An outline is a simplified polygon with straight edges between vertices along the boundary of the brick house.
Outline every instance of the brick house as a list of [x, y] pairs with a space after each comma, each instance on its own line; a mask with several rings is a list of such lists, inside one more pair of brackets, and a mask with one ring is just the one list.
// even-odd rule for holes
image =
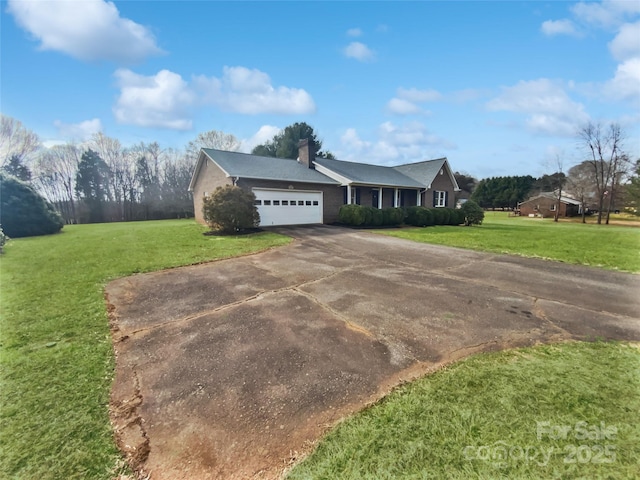
[[[538, 195], [518, 204], [521, 216], [539, 216], [546, 218], [555, 216], [557, 204], [557, 193], [551, 192], [543, 192]], [[581, 202], [565, 196], [561, 196], [559, 208], [559, 217], [568, 217], [580, 215], [582, 212]]]
[[459, 189], [446, 158], [425, 161], [390, 167], [315, 157], [315, 148], [310, 141], [300, 140], [298, 160], [265, 157], [242, 153], [202, 148], [189, 187], [193, 195], [195, 215], [197, 221], [204, 223], [202, 211], [203, 198], [214, 191], [218, 186], [235, 185], [254, 193], [261, 220], [260, 226], [329, 223], [337, 221], [340, 207], [347, 203], [371, 206], [378, 208], [407, 206], [454, 207], [454, 195]]

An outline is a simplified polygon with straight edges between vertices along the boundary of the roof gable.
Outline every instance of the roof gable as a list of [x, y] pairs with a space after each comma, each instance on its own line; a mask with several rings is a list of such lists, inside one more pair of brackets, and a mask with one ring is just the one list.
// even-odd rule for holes
[[460, 191], [459, 187], [451, 170], [446, 157], [441, 158], [406, 164], [393, 167], [397, 170], [410, 177], [422, 182], [428, 187], [432, 184], [434, 180], [441, 170], [447, 173], [450, 179], [455, 191]]

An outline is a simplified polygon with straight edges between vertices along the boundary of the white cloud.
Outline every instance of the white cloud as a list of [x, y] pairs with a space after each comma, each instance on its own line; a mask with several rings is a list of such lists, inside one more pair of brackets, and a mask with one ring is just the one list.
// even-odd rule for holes
[[60, 136], [67, 139], [85, 141], [90, 139], [92, 135], [102, 131], [103, 127], [99, 118], [93, 118], [95, 119], [88, 120], [78, 123], [72, 124], [68, 124], [58, 120], [54, 120], [54, 125], [58, 130]]
[[356, 130], [352, 128], [346, 130], [341, 139], [341, 149], [338, 153], [340, 158], [342, 159], [374, 164], [393, 165], [434, 158], [442, 155], [444, 150], [457, 148], [456, 145], [430, 132], [424, 124], [419, 122], [409, 122], [402, 125], [397, 125], [391, 122], [383, 122], [377, 129], [375, 133], [376, 141], [368, 141], [361, 139]]
[[562, 35], [578, 36], [579, 34], [574, 24], [571, 20], [567, 19], [561, 20], [548, 20], [542, 23], [541, 29], [544, 34], [549, 36]]
[[392, 98], [387, 104], [387, 110], [391, 113], [399, 115], [403, 115], [420, 114], [424, 112], [419, 106], [414, 103], [404, 99], [398, 98]]
[[241, 142], [241, 146], [240, 151], [247, 153], [251, 152], [254, 147], [265, 143], [268, 141], [272, 140], [275, 135], [281, 132], [281, 129], [278, 127], [270, 125], [263, 125], [253, 136], [248, 139], [243, 139]]
[[443, 99], [443, 95], [438, 91], [431, 89], [421, 90], [414, 88], [407, 89], [400, 87], [397, 91], [397, 96], [391, 99], [387, 104], [387, 110], [391, 113], [399, 115], [424, 114], [429, 112], [421, 108], [418, 104], [421, 103], [439, 101]]
[[194, 77], [194, 86], [201, 94], [204, 101], [217, 106], [226, 111], [244, 114], [260, 114], [264, 113], [279, 114], [306, 114], [315, 112], [316, 106], [310, 94], [302, 89], [281, 86], [277, 87], [272, 86], [270, 77], [265, 73], [255, 69], [249, 69], [241, 66], [229, 67], [224, 66], [222, 78], [199, 76]]
[[636, 105], [640, 105], [640, 56], [626, 61], [618, 65], [614, 78], [609, 81], [605, 84], [605, 93], [612, 99], [631, 101]]
[[62, 0], [39, 0], [31, 1], [9, 0], [8, 12], [14, 16], [17, 24], [40, 41], [40, 49], [58, 51], [81, 60], [107, 60], [125, 63], [137, 62], [148, 56], [163, 53], [149, 29], [128, 19], [120, 17], [119, 11], [113, 3], [100, 0], [84, 0], [80, 1]]
[[633, 23], [626, 23], [621, 26], [616, 36], [609, 44], [609, 48], [613, 56], [616, 60], [623, 61], [636, 57], [640, 57], [640, 21]]
[[358, 37], [363, 35], [363, 31], [359, 28], [352, 28], [347, 30], [346, 35], [352, 37]]
[[605, 28], [609, 28], [618, 26], [625, 21], [626, 18], [640, 13], [640, 2], [633, 0], [604, 0], [601, 2], [581, 2], [574, 5], [571, 9], [576, 18], [585, 23]]
[[357, 60], [363, 62], [367, 62], [375, 60], [375, 52], [370, 49], [364, 44], [360, 42], [351, 42], [343, 51], [344, 55], [349, 58], [353, 58]]
[[560, 83], [545, 78], [531, 81], [522, 81], [514, 86], [502, 88], [502, 93], [497, 97], [489, 101], [485, 106], [491, 111], [508, 111], [527, 114], [526, 125], [532, 131], [551, 135], [574, 136], [577, 126], [586, 122], [589, 118], [582, 104], [575, 102], [569, 97]]
[[192, 122], [188, 115], [189, 109], [195, 101], [195, 95], [179, 74], [166, 70], [162, 70], [155, 75], [149, 76], [140, 75], [126, 69], [119, 69], [115, 73], [121, 91], [113, 110], [115, 117], [119, 123], [149, 127], [156, 127], [180, 130], [186, 130], [191, 128]]
[[443, 96], [441, 93], [433, 89], [420, 90], [415, 88], [407, 89], [400, 87], [397, 91], [398, 97], [412, 102], [432, 102], [442, 100]]

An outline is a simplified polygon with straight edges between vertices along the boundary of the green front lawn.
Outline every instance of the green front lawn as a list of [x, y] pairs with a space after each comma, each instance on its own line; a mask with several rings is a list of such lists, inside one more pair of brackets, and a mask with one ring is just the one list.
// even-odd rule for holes
[[640, 355], [637, 346], [613, 343], [568, 343], [477, 355], [398, 389], [376, 405], [344, 421], [320, 443], [314, 453], [289, 473], [287, 480], [313, 479], [370, 480], [399, 479], [497, 479], [572, 478], [635, 479], [640, 475], [640, 421], [637, 414], [640, 410]]
[[117, 472], [120, 456], [114, 444], [108, 416], [108, 403], [114, 365], [103, 292], [104, 285], [111, 279], [131, 274], [196, 263], [249, 253], [288, 243], [289, 239], [272, 233], [262, 233], [240, 237], [202, 236], [205, 229], [191, 220], [67, 226], [59, 235], [11, 240], [0, 260], [0, 297], [2, 309], [0, 332], [0, 478], [47, 479], [113, 478]]
[[452, 226], [440, 226], [421, 228], [409, 228], [389, 230], [380, 230], [379, 233], [421, 242], [452, 246], [490, 252], [527, 256], [630, 272], [640, 272], [640, 228], [614, 225], [602, 225], [560, 222], [556, 223], [551, 219], [542, 219], [523, 217], [509, 217], [504, 212], [486, 212], [485, 220], [481, 226], [468, 227]]

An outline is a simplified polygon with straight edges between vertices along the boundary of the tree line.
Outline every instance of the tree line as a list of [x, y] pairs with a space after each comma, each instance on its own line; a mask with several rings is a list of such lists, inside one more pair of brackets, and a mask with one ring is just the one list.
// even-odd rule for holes
[[93, 135], [90, 140], [82, 143], [68, 143], [44, 148], [35, 134], [26, 128], [18, 120], [2, 115], [0, 129], [0, 151], [3, 171], [31, 185], [53, 205], [67, 224], [193, 217], [193, 199], [188, 188], [200, 148], [204, 147], [231, 150], [238, 150], [241, 144], [234, 136], [215, 131], [203, 132], [185, 146], [184, 150], [162, 149], [157, 142], [143, 143], [124, 148], [119, 140], [100, 133]]
[[[2, 170], [34, 186], [55, 208], [67, 223], [144, 220], [189, 217], [194, 215], [192, 198], [188, 188], [200, 149], [204, 147], [232, 151], [240, 150], [241, 144], [235, 136], [214, 130], [201, 133], [181, 150], [163, 149], [155, 142], [123, 147], [119, 140], [99, 132], [83, 143], [70, 143], [44, 148], [37, 135], [12, 118], [0, 114], [0, 166]], [[581, 128], [577, 134], [585, 160], [564, 173], [560, 159], [555, 172], [536, 178], [530, 175], [494, 177], [479, 181], [470, 175], [454, 172], [461, 191], [459, 197], [472, 199], [484, 208], [514, 208], [535, 193], [556, 191], [558, 195], [566, 193], [598, 212], [598, 222], [612, 210], [625, 204], [640, 207], [640, 160], [633, 165], [622, 147], [625, 137], [619, 125], [613, 123], [606, 126], [590, 123]], [[311, 126], [302, 121], [288, 126], [268, 141], [253, 148], [252, 154], [296, 159], [298, 152], [298, 140], [311, 139], [318, 148], [318, 156], [334, 158], [330, 151], [322, 151], [322, 143]]]

